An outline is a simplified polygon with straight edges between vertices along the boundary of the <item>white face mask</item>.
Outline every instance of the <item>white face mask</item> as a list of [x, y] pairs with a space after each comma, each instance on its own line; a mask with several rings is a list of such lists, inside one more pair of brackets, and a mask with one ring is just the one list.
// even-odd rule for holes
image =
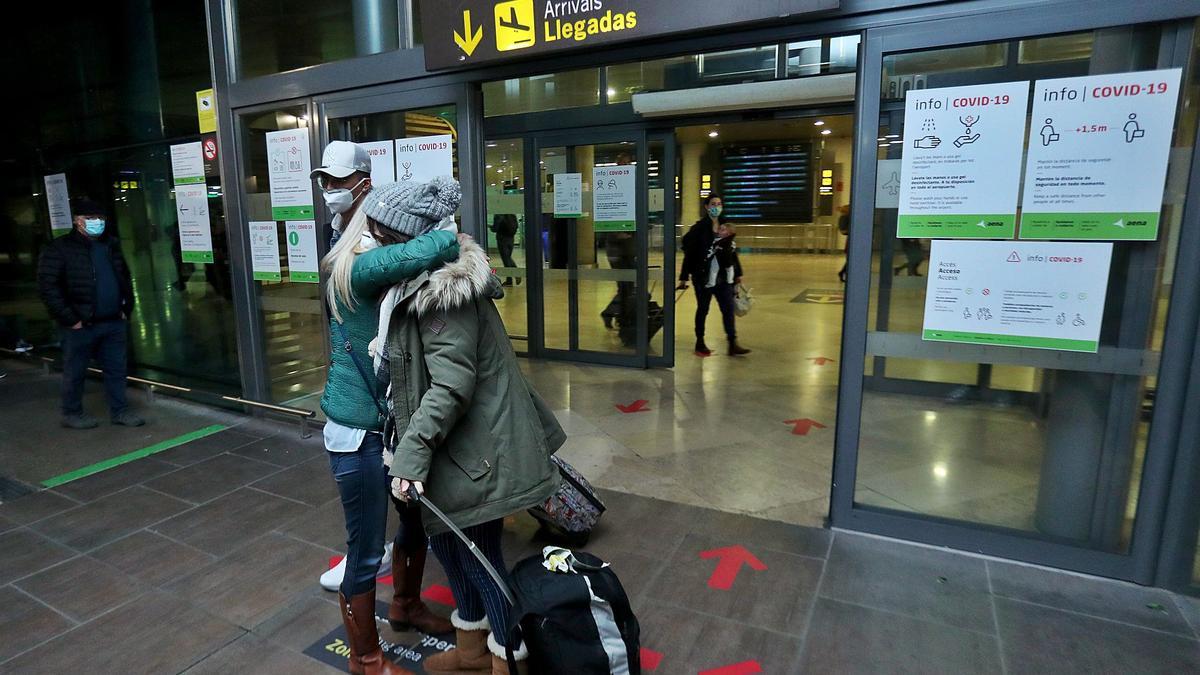
[[353, 188], [347, 189], [341, 189], [325, 190], [321, 193], [330, 211], [335, 214], [343, 214], [350, 210], [357, 198], [354, 194], [354, 190], [358, 189], [366, 179], [364, 178], [357, 183]]
[[360, 253], [377, 248], [381, 245], [379, 243], [369, 232], [364, 232], [361, 236], [358, 250]]

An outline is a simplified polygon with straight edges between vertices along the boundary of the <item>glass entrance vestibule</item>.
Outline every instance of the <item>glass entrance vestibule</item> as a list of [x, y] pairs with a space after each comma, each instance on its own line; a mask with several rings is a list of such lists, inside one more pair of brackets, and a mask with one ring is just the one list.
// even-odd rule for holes
[[[354, 78], [345, 63], [313, 66], [347, 76], [350, 87], [304, 73], [222, 85], [236, 94], [221, 136], [235, 143], [231, 222], [269, 220], [266, 132], [306, 127], [313, 158], [329, 139], [382, 143], [425, 136], [451, 137], [451, 171], [465, 186], [460, 226], [486, 244], [507, 296], [498, 302], [516, 351], [533, 358], [636, 368], [698, 368], [690, 352], [692, 297], [673, 294], [679, 269], [678, 236], [698, 218], [702, 191], [728, 192], [732, 158], [761, 154], [803, 172], [807, 185], [784, 185], [788, 210], [738, 224], [749, 261], [758, 303], [747, 324], [764, 337], [755, 355], [776, 365], [775, 372], [715, 372], [713, 384], [738, 390], [738, 377], [803, 383], [814, 360], [839, 374], [830, 495], [831, 525], [1148, 583], [1187, 587], [1199, 532], [1196, 381], [1197, 270], [1185, 263], [1200, 254], [1194, 162], [1196, 80], [1195, 13], [1169, 1], [1153, 8], [1107, 7], [1095, 12], [1079, 1], [1016, 8], [998, 1], [939, 14], [915, 2], [895, 10], [734, 33], [725, 51], [704, 53], [699, 38], [599, 51], [584, 57], [441, 74], [389, 75], [385, 68], [404, 64], [388, 53], [361, 58]], [[1036, 82], [1054, 79], [1169, 70], [1180, 68], [1156, 238], [1131, 241], [1113, 237], [1093, 352], [931, 337], [928, 310], [937, 293], [933, 255], [948, 242], [1025, 242], [1028, 138], [1042, 143], [1043, 118], [1031, 129]], [[931, 135], [962, 154], [981, 147], [973, 133], [989, 133], [990, 117], [949, 137], [949, 128], [913, 136], [906, 92], [1026, 82], [1010, 234], [958, 239], [954, 234], [905, 235], [907, 209], [898, 204], [907, 166]], [[328, 338], [319, 285], [291, 282], [284, 262], [281, 281], [253, 280], [246, 241], [230, 248], [247, 270], [235, 273], [239, 316], [261, 317], [239, 327], [247, 397], [314, 408], [324, 377]], [[847, 77], [829, 98], [773, 100], [745, 110], [721, 107], [721, 89], [808, 78]], [[1069, 130], [1095, 126], [1125, 135], [1124, 121], [1070, 119]], [[317, 208], [318, 248], [324, 253], [329, 216]], [[276, 221], [280, 259], [287, 261], [287, 221]], [[844, 249], [849, 253], [848, 284], [839, 283]]]

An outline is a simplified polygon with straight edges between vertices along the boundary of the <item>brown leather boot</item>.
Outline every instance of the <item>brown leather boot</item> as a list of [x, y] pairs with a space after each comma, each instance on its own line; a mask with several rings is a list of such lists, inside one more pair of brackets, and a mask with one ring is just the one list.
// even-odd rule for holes
[[751, 350], [740, 346], [736, 339], [729, 339], [729, 356], [736, 356], [745, 355], [751, 353]]
[[350, 672], [356, 675], [415, 675], [411, 671], [398, 667], [385, 657], [380, 645], [375, 616], [375, 592], [374, 590], [351, 597], [348, 602], [343, 595], [339, 594], [340, 605], [351, 651], [349, 662]]
[[517, 667], [517, 673], [511, 673], [508, 665], [506, 649], [497, 643], [493, 634], [489, 634], [487, 640], [488, 649], [491, 654], [492, 660], [491, 675], [529, 675], [528, 659], [529, 655], [527, 647], [523, 644], [514, 654]]
[[451, 622], [456, 632], [456, 647], [446, 652], [427, 657], [422, 664], [427, 673], [476, 673], [485, 674], [492, 671], [492, 656], [488, 648], [488, 637], [490, 630], [490, 624], [486, 618], [478, 622], [468, 622], [460, 618], [456, 609], [451, 616]]
[[398, 632], [415, 629], [428, 635], [438, 635], [450, 633], [455, 629], [450, 621], [433, 613], [421, 598], [423, 573], [426, 561], [427, 551], [425, 547], [414, 553], [407, 553], [395, 547], [393, 551], [393, 578], [394, 594], [388, 612], [388, 621], [393, 630]]

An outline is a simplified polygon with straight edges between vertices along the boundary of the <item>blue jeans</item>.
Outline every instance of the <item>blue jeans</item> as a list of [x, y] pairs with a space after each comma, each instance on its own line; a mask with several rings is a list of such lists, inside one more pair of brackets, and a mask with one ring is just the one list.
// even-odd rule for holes
[[104, 391], [111, 417], [115, 418], [127, 410], [126, 385], [127, 363], [127, 322], [123, 320], [101, 322], [75, 330], [65, 329], [62, 339], [63, 361], [62, 410], [63, 416], [77, 416], [83, 413], [82, 401], [87, 370], [92, 359], [96, 360], [103, 373]]
[[328, 452], [331, 469], [342, 501], [347, 535], [347, 549], [346, 570], [340, 589], [345, 598], [374, 590], [384, 551], [385, 536], [389, 495], [388, 485], [390, 481], [382, 457], [383, 448], [382, 437], [376, 433], [368, 433], [357, 451], [346, 453]]
[[704, 288], [702, 283], [696, 283], [694, 278], [693, 284], [697, 301], [697, 308], [695, 318], [695, 331], [697, 339], [702, 339], [705, 335], [705, 325], [712, 299], [715, 296], [722, 315], [725, 333], [730, 340], [736, 339], [736, 316], [734, 310], [735, 287], [727, 283], [719, 283], [712, 288]]

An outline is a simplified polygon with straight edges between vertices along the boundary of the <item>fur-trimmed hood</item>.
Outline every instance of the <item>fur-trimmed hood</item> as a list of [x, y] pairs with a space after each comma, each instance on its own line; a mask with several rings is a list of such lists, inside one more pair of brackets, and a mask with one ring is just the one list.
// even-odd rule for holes
[[503, 294], [499, 280], [494, 274], [486, 253], [477, 243], [472, 240], [461, 244], [459, 258], [431, 272], [424, 274], [410, 282], [410, 288], [402, 301], [408, 304], [408, 311], [419, 316], [438, 311], [443, 311], [462, 306], [480, 297], [501, 298]]

